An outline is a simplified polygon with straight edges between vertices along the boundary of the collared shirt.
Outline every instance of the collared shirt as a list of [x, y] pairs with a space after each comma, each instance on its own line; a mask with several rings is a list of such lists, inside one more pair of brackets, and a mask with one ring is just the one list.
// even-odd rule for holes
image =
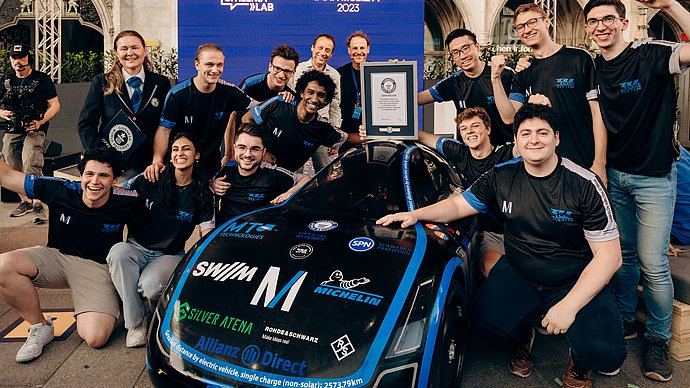
[[124, 68], [121, 70], [123, 75], [125, 84], [128, 92], [129, 97], [131, 98], [134, 92], [134, 88], [128, 85], [127, 82], [130, 78], [134, 77], [138, 77], [142, 80], [142, 84], [139, 88], [143, 91], [145, 79], [145, 73], [143, 65], [139, 73], [133, 76], [128, 74], [124, 69]]
[[[335, 84], [336, 88], [333, 98], [330, 104], [322, 108], [318, 113], [320, 121], [328, 122], [337, 129], [340, 129], [342, 121], [340, 106], [341, 99], [340, 80], [340, 75], [335, 68], [327, 64], [323, 72], [331, 77]], [[313, 67], [312, 62], [313, 58], [310, 58], [309, 60], [302, 62], [296, 67], [295, 74], [288, 83], [288, 87], [296, 91], [296, 82], [306, 71], [317, 70]]]

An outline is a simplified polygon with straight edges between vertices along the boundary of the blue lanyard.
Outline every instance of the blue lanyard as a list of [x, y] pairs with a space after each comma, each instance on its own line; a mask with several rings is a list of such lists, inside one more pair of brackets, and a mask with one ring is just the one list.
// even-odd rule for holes
[[355, 101], [359, 102], [360, 100], [360, 94], [359, 87], [357, 81], [357, 77], [355, 73], [354, 68], [355, 67], [351, 66], [352, 76], [353, 74], [353, 80], [356, 92], [357, 92], [357, 100]]

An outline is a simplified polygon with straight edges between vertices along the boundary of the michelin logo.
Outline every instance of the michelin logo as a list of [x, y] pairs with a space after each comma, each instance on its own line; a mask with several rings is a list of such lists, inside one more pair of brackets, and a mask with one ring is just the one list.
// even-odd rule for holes
[[239, 7], [243, 7], [248, 8], [250, 12], [273, 12], [274, 8], [274, 3], [266, 0], [220, 0], [220, 6], [229, 6], [230, 10], [232, 11]]

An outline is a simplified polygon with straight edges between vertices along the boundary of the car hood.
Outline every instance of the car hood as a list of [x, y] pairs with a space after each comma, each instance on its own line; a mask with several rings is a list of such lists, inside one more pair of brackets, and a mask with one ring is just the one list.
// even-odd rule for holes
[[177, 284], [171, 291], [168, 308], [161, 322], [159, 339], [169, 349], [171, 366], [186, 374], [217, 381], [232, 380], [256, 384], [283, 385], [288, 381], [303, 383], [321, 381], [346, 382], [356, 387], [372, 379], [378, 361], [382, 357], [423, 258], [427, 237], [419, 225], [405, 230], [380, 227], [361, 219], [326, 219], [273, 209], [230, 221], [220, 227], [191, 254], [185, 267], [178, 269]]

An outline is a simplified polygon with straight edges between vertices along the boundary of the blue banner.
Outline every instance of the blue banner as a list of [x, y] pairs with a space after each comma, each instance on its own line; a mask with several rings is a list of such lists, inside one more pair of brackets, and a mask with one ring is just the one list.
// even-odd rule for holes
[[389, 59], [418, 60], [419, 85], [422, 85], [424, 38], [424, 0], [178, 0], [179, 64], [179, 79], [184, 80], [196, 74], [193, 61], [197, 46], [208, 42], [220, 45], [225, 53], [225, 69], [222, 78], [237, 84], [247, 76], [267, 71], [272, 49], [281, 43], [291, 45], [299, 52], [301, 62], [311, 58], [310, 48], [315, 36], [321, 33], [328, 33], [335, 37], [336, 46], [329, 64], [336, 68], [351, 61], [345, 43], [347, 37], [352, 31], [363, 30], [371, 38], [371, 50], [368, 61], [385, 61]]

